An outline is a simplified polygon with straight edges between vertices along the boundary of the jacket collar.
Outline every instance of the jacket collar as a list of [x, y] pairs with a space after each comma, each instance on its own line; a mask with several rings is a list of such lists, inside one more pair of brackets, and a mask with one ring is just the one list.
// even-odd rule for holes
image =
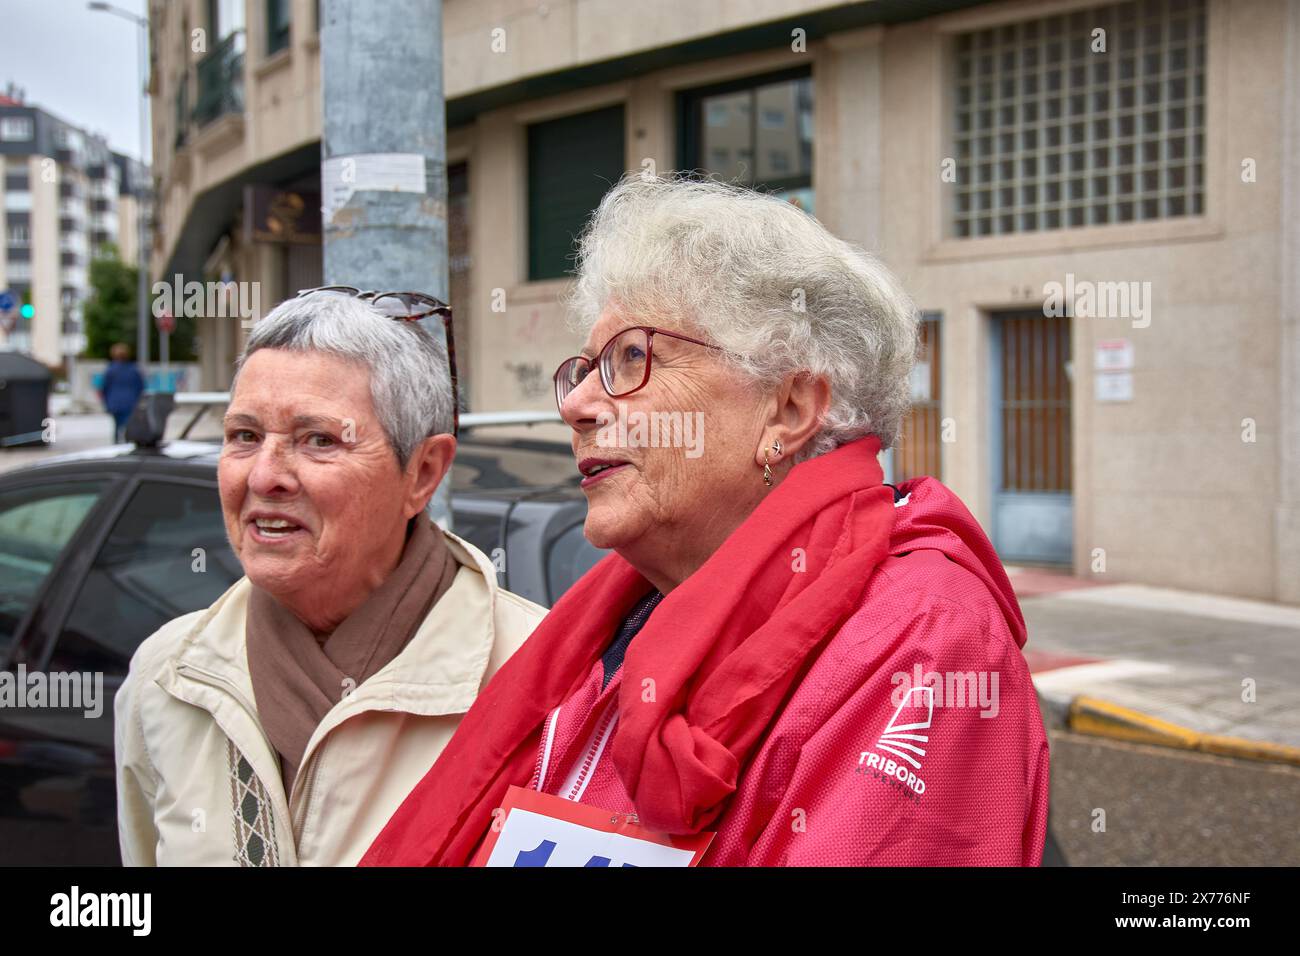
[[[450, 587], [436, 603], [402, 652], [333, 708], [318, 730], [318, 735], [357, 713], [371, 710], [407, 712], [424, 717], [466, 713], [479, 691], [495, 641], [495, 607], [498, 589], [495, 568], [482, 551], [440, 527], [453, 557], [460, 566]], [[244, 698], [245, 706], [255, 700], [248, 668], [245, 622], [250, 583], [246, 577], [240, 579], [200, 617], [167, 661], [158, 682], [174, 693], [178, 681], [187, 673], [195, 672], [218, 679]]]

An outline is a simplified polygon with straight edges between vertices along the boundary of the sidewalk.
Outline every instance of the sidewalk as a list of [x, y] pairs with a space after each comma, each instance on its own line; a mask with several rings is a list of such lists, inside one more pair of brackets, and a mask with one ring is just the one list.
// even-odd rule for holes
[[87, 414], [65, 414], [58, 411], [55, 399], [61, 396], [53, 396], [50, 403], [57, 408], [50, 413], [54, 421], [53, 441], [48, 444], [0, 448], [0, 473], [45, 459], [68, 453], [88, 450], [111, 445], [114, 434], [114, 421], [107, 413]]
[[[1039, 569], [1008, 568], [1030, 632], [1025, 651], [1048, 724], [1104, 736], [1300, 766], [1300, 608], [1290, 606], [1132, 584], [1101, 585]], [[1253, 701], [1242, 698], [1253, 680]]]

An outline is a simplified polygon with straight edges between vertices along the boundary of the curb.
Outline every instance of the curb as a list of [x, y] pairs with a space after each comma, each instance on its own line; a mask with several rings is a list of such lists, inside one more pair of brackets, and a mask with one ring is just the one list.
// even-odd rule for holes
[[1082, 734], [1137, 743], [1148, 744], [1248, 760], [1279, 763], [1300, 767], [1300, 747], [1199, 732], [1125, 707], [1084, 695], [1068, 697], [1041, 695], [1044, 713], [1055, 726]]

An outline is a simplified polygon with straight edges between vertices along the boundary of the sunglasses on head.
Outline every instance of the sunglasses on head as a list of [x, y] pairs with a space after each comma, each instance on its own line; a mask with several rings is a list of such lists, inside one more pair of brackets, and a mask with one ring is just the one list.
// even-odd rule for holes
[[383, 314], [399, 321], [412, 322], [436, 315], [441, 317], [445, 333], [453, 403], [453, 436], [458, 435], [459, 411], [458, 380], [453, 331], [452, 310], [450, 306], [433, 296], [418, 292], [389, 292], [363, 291], [354, 287], [337, 285], [319, 287], [298, 291], [298, 297], [316, 293], [331, 293], [358, 298], [366, 301]]

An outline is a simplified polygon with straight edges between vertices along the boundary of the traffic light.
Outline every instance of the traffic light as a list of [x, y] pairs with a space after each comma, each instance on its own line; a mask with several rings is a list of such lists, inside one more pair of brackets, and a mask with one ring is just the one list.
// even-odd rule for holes
[[21, 305], [20, 314], [22, 318], [30, 320], [34, 315], [34, 306], [30, 303], [25, 303]]

